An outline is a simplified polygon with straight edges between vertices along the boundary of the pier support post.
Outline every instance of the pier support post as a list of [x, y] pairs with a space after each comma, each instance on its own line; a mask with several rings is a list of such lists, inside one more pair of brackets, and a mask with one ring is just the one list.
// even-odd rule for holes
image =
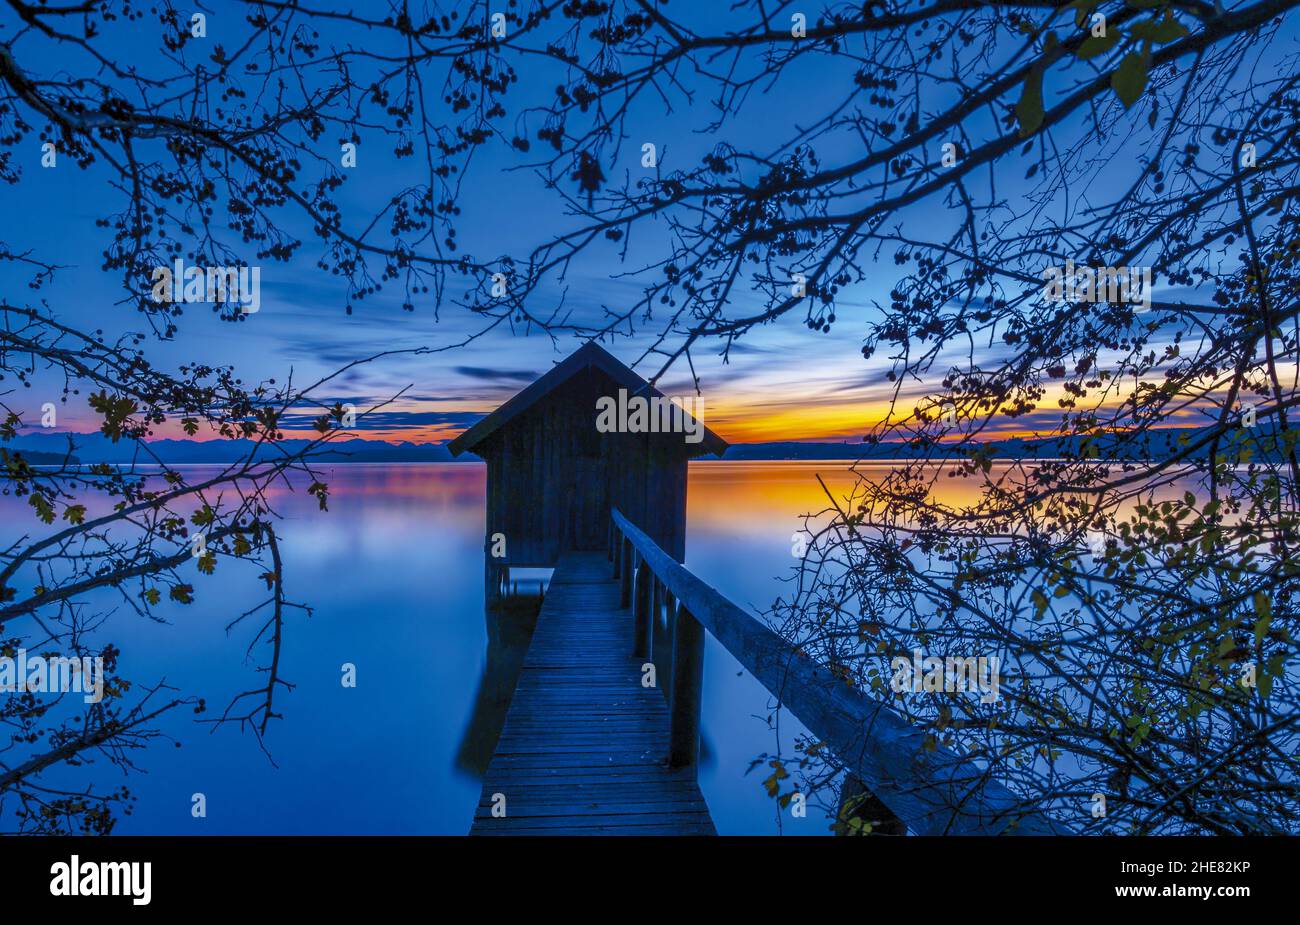
[[698, 766], [704, 651], [704, 629], [691, 613], [679, 604], [674, 636], [673, 653], [670, 748], [669, 763], [671, 767], [694, 767]]

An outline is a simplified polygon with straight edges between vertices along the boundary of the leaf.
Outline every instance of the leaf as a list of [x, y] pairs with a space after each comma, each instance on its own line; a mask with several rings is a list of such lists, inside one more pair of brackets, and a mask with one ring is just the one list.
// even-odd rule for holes
[[780, 788], [779, 781], [790, 777], [780, 760], [769, 761], [769, 766], [774, 769], [773, 773], [762, 782], [769, 796], [774, 798], [778, 796]]
[[1041, 126], [1044, 115], [1042, 88], [1043, 71], [1041, 67], [1033, 67], [1026, 78], [1021, 97], [1016, 105], [1015, 110], [1019, 126], [1020, 137], [1025, 138], [1032, 134]]
[[193, 602], [193, 587], [187, 584], [181, 584], [170, 587], [169, 598], [182, 604], [189, 604]]
[[1039, 590], [1034, 590], [1030, 596], [1035, 606], [1035, 618], [1041, 617], [1048, 605], [1048, 599]]
[[1144, 56], [1136, 52], [1130, 52], [1124, 58], [1115, 72], [1111, 75], [1111, 85], [1124, 106], [1128, 108], [1139, 99], [1146, 86], [1148, 78], [1147, 62]]
[[1075, 53], [1076, 58], [1083, 60], [1089, 60], [1110, 51], [1122, 36], [1121, 30], [1115, 27], [1109, 27], [1102, 36], [1090, 35], [1079, 47]]
[[38, 492], [33, 494], [29, 500], [29, 505], [35, 510], [37, 518], [47, 524], [52, 524], [55, 519], [55, 511], [47, 498]]
[[74, 504], [66, 507], [63, 513], [63, 518], [72, 524], [79, 525], [83, 523], [86, 510], [85, 505]]
[[1259, 645], [1266, 634], [1272, 621], [1271, 601], [1267, 593], [1261, 591], [1255, 593], [1253, 599], [1255, 613], [1258, 618], [1254, 627], [1255, 645]]
[[317, 481], [313, 481], [307, 490], [309, 495], [316, 496], [318, 501], [320, 510], [324, 511], [327, 510], [329, 488], [327, 484]]
[[1164, 18], [1158, 21], [1154, 19], [1144, 21], [1133, 24], [1129, 31], [1135, 38], [1157, 44], [1166, 44], [1177, 40], [1187, 35], [1189, 30], [1167, 11]]

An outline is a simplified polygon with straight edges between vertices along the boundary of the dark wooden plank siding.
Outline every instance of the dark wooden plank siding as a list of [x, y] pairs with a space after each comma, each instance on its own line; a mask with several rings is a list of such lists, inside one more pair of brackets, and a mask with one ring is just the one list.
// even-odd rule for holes
[[684, 555], [687, 460], [690, 450], [681, 434], [602, 434], [596, 431], [596, 400], [602, 395], [617, 396], [619, 386], [604, 372], [592, 367], [574, 375], [524, 413], [500, 428], [475, 449], [488, 463], [487, 536], [500, 532], [507, 536], [507, 565], [553, 566], [567, 550], [602, 550], [606, 539], [611, 505], [620, 508], [664, 549], [681, 559]]

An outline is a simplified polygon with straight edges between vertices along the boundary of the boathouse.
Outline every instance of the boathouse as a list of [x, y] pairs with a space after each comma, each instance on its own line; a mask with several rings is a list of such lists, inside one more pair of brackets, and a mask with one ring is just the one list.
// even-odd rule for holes
[[[1034, 803], [990, 778], [987, 767], [952, 751], [867, 691], [856, 689], [683, 567], [688, 459], [706, 453], [721, 454], [727, 445], [694, 417], [669, 414], [663, 395], [598, 346], [587, 344], [450, 444], [453, 453], [476, 452], [488, 461], [486, 555], [489, 640], [510, 622], [491, 606], [507, 565], [553, 568], [483, 780], [471, 834], [560, 835], [709, 835], [717, 832], [698, 782], [706, 633], [841, 761], [847, 774], [838, 818], [869, 823], [867, 831], [896, 834], [1068, 834], [1070, 829], [1034, 809]], [[493, 536], [506, 542], [501, 559], [492, 557]], [[645, 684], [648, 662], [655, 668], [656, 685]]]
[[600, 346], [590, 341], [449, 444], [453, 456], [472, 451], [487, 462], [486, 547], [491, 553], [495, 536], [498, 548], [489, 566], [552, 568], [567, 551], [606, 549], [612, 506], [640, 525], [654, 542], [680, 562], [684, 556], [688, 459], [706, 454], [722, 455], [728, 445], [699, 421], [697, 404], [669, 399]]

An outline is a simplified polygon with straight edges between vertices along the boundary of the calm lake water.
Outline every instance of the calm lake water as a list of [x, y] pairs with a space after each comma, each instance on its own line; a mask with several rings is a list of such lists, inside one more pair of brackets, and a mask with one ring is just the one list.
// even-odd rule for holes
[[[480, 792], [479, 776], [503, 709], [500, 652], [490, 661], [483, 593], [484, 465], [468, 463], [390, 465], [345, 464], [330, 470], [330, 512], [324, 515], [304, 492], [277, 494], [287, 594], [315, 612], [290, 615], [282, 659], [282, 676], [297, 686], [277, 699], [278, 713], [266, 737], [269, 760], [252, 734], [198, 725], [193, 715], [178, 713], [161, 723], [167, 735], [136, 756], [138, 771], [127, 776], [102, 761], [91, 779], [101, 790], [124, 782], [138, 798], [117, 833], [323, 833], [464, 834]], [[852, 484], [844, 462], [692, 462], [688, 498], [687, 566], [742, 607], [759, 613], [785, 590], [792, 563], [791, 534], [801, 527], [803, 514], [826, 506], [817, 473], [834, 489]], [[159, 681], [206, 698], [211, 717], [235, 695], [263, 683], [246, 651], [254, 627], [225, 628], [232, 619], [261, 600], [255, 573], [226, 564], [212, 578], [194, 574], [197, 604], [166, 610], [167, 624], [145, 621], [119, 602], [101, 634], [121, 648], [121, 673], [143, 684]], [[706, 652], [701, 786], [720, 833], [827, 835], [828, 818], [813, 805], [802, 820], [777, 810], [762, 786], [766, 765], [747, 770], [760, 754], [790, 754], [799, 726], [784, 713], [777, 732], [768, 724], [773, 705], [766, 691], [710, 638]], [[39, 526], [21, 500], [0, 497], [3, 541]], [[207, 818], [191, 817], [194, 793], [206, 796]], [[356, 666], [356, 688], [339, 683], [345, 662]], [[88, 780], [84, 773], [48, 775], [51, 782]]]

